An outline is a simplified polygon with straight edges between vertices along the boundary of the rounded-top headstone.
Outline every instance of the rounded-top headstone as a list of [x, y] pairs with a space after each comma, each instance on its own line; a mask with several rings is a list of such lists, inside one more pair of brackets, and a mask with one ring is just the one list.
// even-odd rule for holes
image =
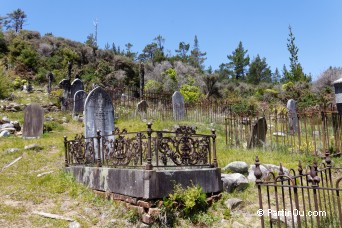
[[82, 114], [84, 110], [84, 107], [85, 101], [87, 97], [87, 93], [83, 90], [80, 90], [76, 92], [74, 96], [74, 101], [73, 114]]
[[85, 137], [93, 137], [97, 135], [97, 130], [101, 130], [101, 135], [110, 135], [114, 129], [114, 109], [111, 98], [105, 91], [105, 90], [100, 87], [97, 87], [91, 91], [87, 97], [85, 101], [84, 109], [85, 117], [84, 119], [85, 123]]
[[337, 107], [337, 108], [339, 115], [342, 115], [342, 78], [341, 78], [337, 80], [333, 82], [333, 83], [335, 90], [335, 100]]

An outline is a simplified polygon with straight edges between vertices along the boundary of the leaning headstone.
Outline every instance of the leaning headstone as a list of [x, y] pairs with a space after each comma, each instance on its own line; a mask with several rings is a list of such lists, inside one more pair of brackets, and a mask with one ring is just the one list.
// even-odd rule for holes
[[23, 138], [36, 138], [40, 136], [43, 132], [44, 111], [42, 107], [41, 107], [37, 104], [30, 104], [25, 108], [24, 113], [24, 117], [23, 134]]
[[76, 92], [74, 96], [74, 100], [73, 115], [82, 114], [84, 110], [84, 106], [87, 95], [87, 94], [84, 90], [80, 90]]
[[73, 98], [74, 98], [75, 93], [80, 90], [83, 90], [84, 88], [83, 82], [79, 79], [78, 78], [74, 80], [71, 84], [70, 97]]
[[146, 115], [147, 110], [148, 106], [147, 102], [145, 100], [141, 100], [137, 105], [136, 112], [137, 113], [143, 116]]
[[256, 121], [254, 123], [252, 127], [252, 132], [250, 138], [248, 142], [247, 147], [249, 149], [256, 147], [260, 147], [264, 145], [265, 145], [266, 141], [267, 125], [265, 117], [261, 117], [263, 118], [260, 118]]
[[289, 122], [289, 126], [290, 134], [293, 134], [297, 132], [298, 130], [298, 118], [296, 108], [296, 103], [293, 99], [289, 99], [287, 103], [288, 114]]
[[174, 121], [175, 120], [183, 120], [185, 116], [185, 109], [184, 98], [182, 94], [178, 91], [176, 91], [172, 96], [173, 114]]

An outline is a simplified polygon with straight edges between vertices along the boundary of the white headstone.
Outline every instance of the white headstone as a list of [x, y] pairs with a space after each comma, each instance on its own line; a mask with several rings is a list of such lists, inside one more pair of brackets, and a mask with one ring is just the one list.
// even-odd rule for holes
[[289, 121], [290, 134], [293, 134], [297, 132], [298, 130], [298, 119], [296, 107], [296, 103], [295, 100], [291, 99], [287, 102], [288, 115]]
[[175, 120], [183, 120], [185, 116], [185, 109], [184, 98], [182, 94], [178, 91], [176, 91], [172, 96], [173, 114], [174, 121]]

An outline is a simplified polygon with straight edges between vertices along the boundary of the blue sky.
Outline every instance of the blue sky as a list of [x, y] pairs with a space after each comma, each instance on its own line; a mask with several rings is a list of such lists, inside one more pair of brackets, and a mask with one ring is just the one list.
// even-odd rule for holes
[[314, 79], [330, 66], [337, 67], [342, 67], [342, 1], [338, 0], [327, 1], [311, 0], [288, 0], [284, 1], [270, 0], [167, 0], [127, 0], [123, 1], [109, 0], [58, 0], [53, 1], [23, 0], [0, 0], [0, 17], [18, 8], [22, 9], [28, 16], [24, 29], [38, 31], [43, 35], [50, 32], [54, 35], [63, 37], [81, 42], [85, 42], [88, 35], [95, 32], [93, 21], [98, 18], [98, 43], [101, 49], [107, 43], [122, 47], [129, 42], [133, 44], [132, 51], [140, 53], [145, 46], [153, 41], [156, 36], [160, 35], [165, 38], [165, 49], [174, 54], [180, 41], [193, 44], [194, 36], [197, 35], [201, 51], [207, 52], [206, 68], [211, 65], [213, 69], [217, 69], [220, 64], [228, 62], [227, 55], [231, 54], [241, 40], [251, 59], [258, 54], [265, 57], [273, 72], [277, 68], [281, 71], [284, 65], [289, 66], [289, 53], [286, 47], [290, 24], [296, 40], [295, 42], [299, 49], [299, 61], [304, 69], [304, 73], [311, 73]]

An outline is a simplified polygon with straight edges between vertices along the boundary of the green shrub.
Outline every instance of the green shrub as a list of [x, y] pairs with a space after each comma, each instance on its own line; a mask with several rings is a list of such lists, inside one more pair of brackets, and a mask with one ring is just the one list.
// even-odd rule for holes
[[184, 99], [186, 103], [193, 103], [198, 102], [202, 95], [200, 88], [196, 86], [185, 84], [183, 85], [182, 85], [180, 89], [180, 93], [184, 96]]
[[6, 76], [4, 72], [3, 71], [2, 67], [0, 67], [0, 98], [2, 99], [8, 97], [11, 91], [9, 80]]

